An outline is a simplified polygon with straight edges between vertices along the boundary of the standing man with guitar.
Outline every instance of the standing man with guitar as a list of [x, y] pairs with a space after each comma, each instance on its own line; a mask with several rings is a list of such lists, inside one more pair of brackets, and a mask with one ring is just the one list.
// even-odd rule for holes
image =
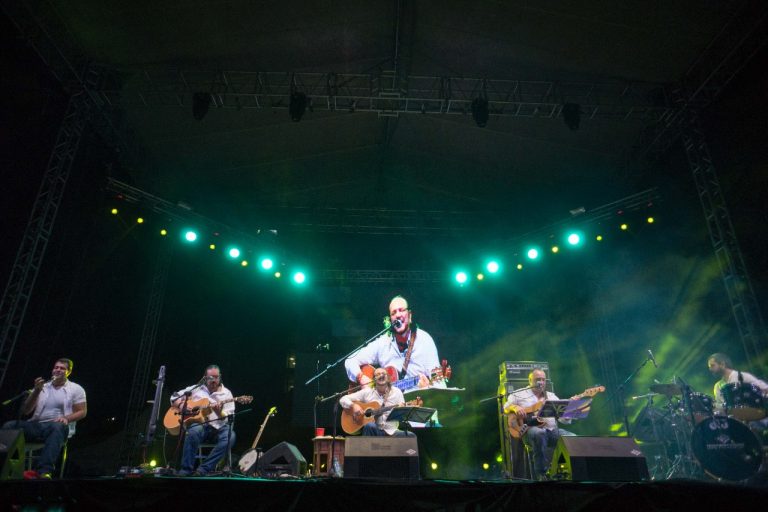
[[[191, 402], [206, 399], [210, 402], [210, 412], [204, 416], [204, 423], [191, 423], [187, 428], [184, 442], [181, 468], [177, 476], [188, 476], [192, 475], [201, 476], [213, 471], [235, 441], [235, 434], [231, 429], [227, 416], [235, 411], [234, 399], [232, 393], [222, 384], [220, 368], [216, 365], [211, 365], [206, 368], [205, 374], [200, 382], [176, 392], [171, 397], [171, 402], [174, 407], [180, 410], [185, 410], [185, 402]], [[216, 443], [214, 448], [196, 470], [194, 466], [199, 447], [202, 442]]]
[[363, 408], [361, 404], [369, 405], [373, 402], [378, 403], [382, 409], [387, 407], [388, 411], [381, 414], [375, 415], [375, 421], [366, 422], [362, 427], [362, 435], [373, 436], [415, 436], [412, 432], [398, 430], [396, 422], [386, 422], [392, 408], [405, 405], [403, 392], [392, 385], [387, 371], [383, 368], [377, 368], [374, 372], [374, 386], [366, 385], [356, 392], [342, 397], [339, 402], [345, 413], [351, 410], [353, 422], [361, 424], [365, 421]]
[[[431, 384], [430, 376], [433, 371], [440, 368], [438, 353], [433, 338], [412, 321], [412, 312], [405, 298], [396, 295], [389, 304], [389, 331], [375, 339], [345, 361], [345, 367], [349, 379], [361, 385], [371, 383], [371, 376], [365, 374], [362, 367], [368, 365], [387, 368], [390, 373], [390, 382], [408, 377], [417, 377], [419, 387], [425, 387]], [[445, 387], [445, 382], [439, 381], [435, 385]]]
[[534, 478], [541, 480], [546, 478], [546, 472], [550, 464], [555, 445], [561, 435], [572, 435], [571, 433], [558, 428], [555, 418], [530, 418], [529, 414], [539, 409], [546, 400], [560, 400], [555, 394], [546, 390], [547, 376], [543, 370], [537, 369], [531, 372], [528, 377], [529, 387], [512, 392], [503, 407], [504, 413], [508, 415], [510, 432], [515, 438], [514, 432], [522, 432], [524, 441], [533, 452], [533, 466]]

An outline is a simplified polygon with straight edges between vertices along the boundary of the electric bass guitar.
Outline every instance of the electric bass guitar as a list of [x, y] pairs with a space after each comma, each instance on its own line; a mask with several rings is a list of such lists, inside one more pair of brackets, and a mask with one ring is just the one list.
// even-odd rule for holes
[[[508, 430], [512, 438], [519, 439], [525, 434], [530, 426], [537, 426], [543, 424], [542, 419], [537, 414], [543, 405], [545, 401], [539, 401], [528, 407], [522, 408], [526, 418], [521, 422], [516, 413], [507, 414]], [[585, 397], [591, 397], [606, 390], [604, 386], [596, 386], [587, 389], [582, 393], [571, 397], [570, 400], [574, 400]]]
[[[398, 370], [390, 365], [385, 368], [389, 376], [391, 384], [404, 392], [410, 390], [419, 386], [420, 376], [409, 377], [399, 380]], [[452, 369], [446, 360], [441, 360], [441, 366], [433, 369], [428, 378], [429, 384], [445, 380], [448, 381], [452, 375]], [[375, 368], [371, 365], [362, 365], [361, 370], [362, 374], [367, 377], [372, 381]], [[361, 386], [357, 383], [350, 383], [350, 391], [359, 390]]]
[[[394, 405], [383, 407], [379, 403], [375, 402], [352, 402], [358, 405], [363, 409], [363, 413], [360, 419], [355, 419], [352, 408], [346, 409], [342, 409], [341, 420], [342, 430], [346, 433], [352, 435], [356, 434], [365, 425], [375, 420], [382, 415], [401, 405]], [[414, 400], [406, 402], [405, 406], [414, 406], [419, 407], [423, 405], [423, 401], [419, 396]]]
[[249, 476], [255, 472], [259, 455], [257, 448], [258, 443], [263, 433], [269, 418], [275, 415], [277, 411], [277, 407], [272, 407], [267, 414], [256, 436], [250, 449], [241, 456], [238, 463], [240, 470], [243, 475]]
[[[206, 417], [211, 413], [211, 409], [213, 405], [223, 405], [230, 402], [235, 402], [241, 404], [248, 404], [253, 400], [253, 396], [243, 395], [215, 403], [211, 403], [209, 399], [203, 398], [196, 400], [187, 400], [186, 409], [183, 420], [183, 425], [187, 428], [194, 423], [202, 423], [206, 421]], [[182, 422], [181, 413], [181, 409], [173, 405], [166, 413], [164, 417], [163, 424], [166, 429], [171, 435], [175, 436], [180, 433]]]

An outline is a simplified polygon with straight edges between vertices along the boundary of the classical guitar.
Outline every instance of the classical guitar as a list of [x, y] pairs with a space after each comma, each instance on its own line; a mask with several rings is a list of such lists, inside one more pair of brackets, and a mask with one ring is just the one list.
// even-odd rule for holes
[[[211, 403], [209, 399], [203, 398], [196, 400], [187, 400], [186, 409], [184, 416], [183, 423], [185, 427], [189, 427], [193, 423], [201, 423], [206, 421], [206, 416], [211, 413], [211, 407], [214, 405], [223, 405], [230, 402], [235, 402], [241, 404], [248, 404], [253, 400], [253, 396], [243, 395], [215, 403]], [[173, 405], [167, 412], [164, 417], [163, 424], [167, 431], [172, 435], [178, 435], [181, 429], [182, 420], [181, 415], [181, 409]]]
[[256, 436], [250, 449], [241, 456], [238, 463], [241, 473], [248, 476], [254, 473], [256, 469], [256, 465], [259, 455], [257, 449], [256, 450], [259, 440], [263, 433], [269, 418], [275, 415], [277, 411], [277, 407], [272, 407], [268, 412]]
[[[526, 418], [521, 422], [516, 414], [513, 413], [507, 414], [508, 430], [512, 438], [519, 439], [525, 434], [530, 426], [534, 426], [541, 425], [544, 421], [536, 415], [543, 405], [545, 401], [539, 401], [528, 407], [522, 408]], [[590, 397], [605, 391], [605, 386], [596, 386], [587, 389], [582, 393], [571, 397], [570, 400], [574, 400], [585, 397]]]
[[[342, 430], [346, 433], [351, 435], [357, 433], [366, 424], [376, 420], [376, 418], [402, 405], [395, 405], [383, 407], [377, 402], [352, 402], [358, 405], [363, 409], [363, 414], [358, 421], [355, 418], [351, 408], [347, 409], [342, 409], [341, 420]], [[417, 399], [406, 402], [405, 406], [414, 406], [419, 407], [423, 405], [423, 400], [419, 397], [415, 398]]]
[[[390, 379], [391, 384], [404, 392], [419, 386], [420, 376], [410, 377], [398, 380], [399, 377], [397, 369], [391, 366], [385, 367]], [[429, 384], [443, 380], [448, 381], [452, 375], [452, 370], [446, 359], [441, 361], [441, 366], [433, 369], [428, 378]], [[362, 365], [361, 370], [362, 374], [372, 380], [375, 369], [372, 365]], [[350, 383], [350, 391], [355, 390], [360, 388], [359, 384], [355, 383]]]

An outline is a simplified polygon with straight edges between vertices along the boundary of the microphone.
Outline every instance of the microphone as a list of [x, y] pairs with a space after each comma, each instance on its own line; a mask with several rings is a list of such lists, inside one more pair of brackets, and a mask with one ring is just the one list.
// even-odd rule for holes
[[402, 323], [402, 321], [398, 319], [396, 319], [392, 322], [392, 326], [397, 329], [401, 327]]
[[648, 348], [647, 352], [650, 360], [653, 364], [655, 368], [658, 368], [659, 366], [650, 348], [649, 350]]

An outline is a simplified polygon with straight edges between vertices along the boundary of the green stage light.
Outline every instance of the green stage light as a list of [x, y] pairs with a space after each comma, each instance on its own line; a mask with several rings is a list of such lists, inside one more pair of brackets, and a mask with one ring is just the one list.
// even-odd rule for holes
[[495, 260], [491, 260], [486, 264], [486, 268], [489, 273], [494, 274], [500, 271], [500, 266], [499, 262]]
[[295, 271], [292, 278], [294, 282], [295, 283], [300, 285], [305, 283], [306, 281], [306, 277], [305, 273], [301, 271], [297, 271], [296, 273]]
[[624, 223], [623, 222], [620, 226], [620, 228], [623, 232], [624, 231], [628, 230], [628, 224]]
[[552, 246], [551, 251], [553, 253], [558, 253], [559, 251], [559, 247], [555, 245], [556, 246]]
[[652, 216], [647, 218], [647, 223], [651, 224], [655, 222], [654, 216], [653, 218]]
[[209, 248], [210, 250], [214, 250], [216, 249], [216, 245], [212, 243], [213, 244], [209, 244]]
[[597, 235], [596, 237], [596, 241], [601, 241], [603, 240], [603, 236], [601, 235]]
[[539, 258], [539, 250], [536, 248], [531, 248], [527, 250], [527, 257], [531, 260], [535, 260]]
[[464, 272], [463, 271], [459, 271], [454, 276], [457, 283], [461, 284], [465, 284], [466, 283], [468, 279], [468, 275]]
[[189, 242], [194, 242], [197, 240], [198, 236], [196, 232], [191, 230], [188, 230], [184, 232], [184, 239]]
[[160, 232], [161, 236], [166, 236], [168, 233], [166, 229], [161, 229]]
[[272, 269], [274, 265], [274, 261], [270, 258], [269, 257], [265, 257], [260, 260], [260, 268], [264, 270], [268, 270]]
[[235, 259], [239, 257], [241, 253], [239, 249], [235, 247], [233, 247], [228, 250], [228, 253], [229, 257]]
[[249, 264], [247, 260], [242, 260], [240, 264], [244, 267], [248, 266], [248, 264]]
[[143, 224], [144, 222], [144, 218], [140, 217], [137, 218], [137, 223], [139, 224]]
[[574, 232], [567, 234], [567, 240], [568, 244], [572, 246], [576, 246], [580, 244], [582, 242], [582, 238], [580, 234], [575, 232]]

